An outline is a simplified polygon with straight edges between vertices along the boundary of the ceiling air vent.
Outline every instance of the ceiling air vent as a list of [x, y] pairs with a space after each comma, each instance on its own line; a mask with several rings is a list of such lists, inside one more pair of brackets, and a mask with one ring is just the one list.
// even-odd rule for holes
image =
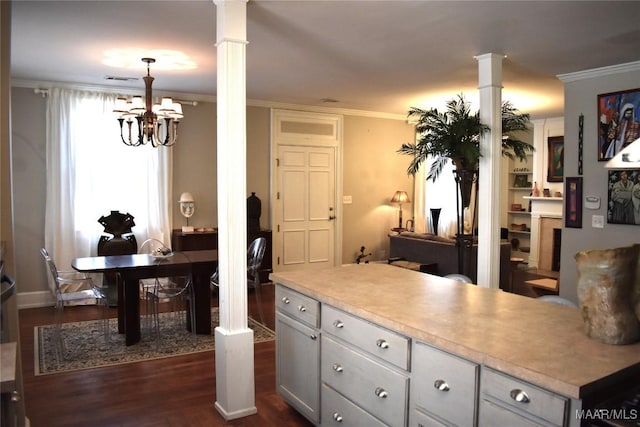
[[126, 77], [116, 76], [112, 76], [107, 75], [105, 78], [106, 80], [119, 81], [136, 81], [140, 79], [136, 77]]

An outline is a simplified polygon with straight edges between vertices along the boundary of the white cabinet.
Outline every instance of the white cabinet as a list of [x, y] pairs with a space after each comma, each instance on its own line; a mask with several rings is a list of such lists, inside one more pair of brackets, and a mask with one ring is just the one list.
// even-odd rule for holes
[[524, 198], [530, 195], [532, 191], [533, 179], [532, 166], [533, 160], [531, 155], [527, 155], [526, 161], [521, 162], [517, 160], [509, 162], [508, 184], [508, 194], [506, 206], [507, 216], [507, 222], [505, 226], [508, 230], [508, 238], [512, 243], [512, 256], [528, 261], [530, 251], [531, 217], [530, 201]]
[[360, 427], [364, 426], [371, 427], [386, 427], [386, 425], [376, 418], [327, 385], [322, 385], [322, 413], [321, 417], [323, 426]]
[[[410, 340], [404, 336], [327, 305], [322, 305], [321, 375], [323, 386], [327, 388], [327, 393], [332, 390], [372, 417], [389, 426], [407, 426], [407, 404], [409, 396], [409, 376], [408, 369]], [[328, 408], [327, 411], [341, 413], [339, 409]], [[326, 402], [322, 402], [324, 414]], [[323, 416], [322, 424], [326, 421]]]
[[410, 426], [429, 425], [444, 425], [471, 426], [475, 425], [477, 408], [477, 392], [478, 377], [480, 368], [478, 364], [420, 342], [414, 342], [412, 354], [411, 417]]
[[280, 395], [290, 404], [313, 423], [318, 424], [320, 416], [320, 332], [318, 328], [319, 320], [319, 302], [282, 286], [277, 285], [276, 290], [276, 388]]
[[581, 408], [581, 402], [475, 362], [424, 340], [418, 341], [415, 336], [404, 335], [397, 329], [382, 326], [370, 320], [309, 297], [282, 285], [276, 284], [276, 388], [285, 400], [314, 424], [324, 426], [380, 427], [389, 426], [433, 427], [556, 426], [577, 427], [580, 421], [573, 414]]
[[489, 368], [483, 366], [481, 381], [481, 394], [479, 418], [479, 426], [483, 425], [536, 426], [564, 426], [567, 419], [567, 414], [571, 404], [570, 399], [547, 390], [533, 385]]

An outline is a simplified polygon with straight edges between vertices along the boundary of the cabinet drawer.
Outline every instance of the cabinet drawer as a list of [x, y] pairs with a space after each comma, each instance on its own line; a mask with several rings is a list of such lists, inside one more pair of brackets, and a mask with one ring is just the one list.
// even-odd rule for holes
[[488, 396], [499, 403], [503, 403], [510, 408], [538, 417], [554, 425], [563, 426], [568, 407], [568, 398], [562, 396], [493, 370], [489, 368], [483, 367], [481, 377], [481, 388], [482, 398], [484, 399]]
[[285, 287], [281, 285], [276, 285], [276, 290], [275, 299], [276, 309], [315, 328], [319, 327], [319, 302], [311, 298]]
[[411, 413], [409, 425], [411, 427], [447, 427], [447, 425], [440, 422], [432, 418], [426, 414], [418, 410], [414, 409]]
[[477, 381], [479, 370], [479, 365], [428, 345], [415, 342], [412, 353], [412, 373], [411, 406], [421, 408], [434, 415], [456, 425], [463, 426], [470, 426], [475, 424], [477, 393]]
[[507, 409], [485, 400], [480, 401], [480, 410], [478, 426], [499, 426], [520, 427], [540, 427], [541, 425]]
[[409, 370], [409, 339], [396, 333], [327, 305], [322, 305], [322, 329], [327, 332], [340, 338], [404, 370]]
[[387, 426], [359, 407], [354, 404], [334, 390], [323, 384], [322, 391], [322, 411], [321, 418], [323, 426], [347, 426], [358, 427], [362, 426], [375, 427], [383, 427]]
[[406, 425], [406, 410], [408, 394], [408, 377], [366, 356], [362, 353], [353, 350], [322, 334], [321, 345], [321, 375], [322, 381], [387, 424], [397, 426]]

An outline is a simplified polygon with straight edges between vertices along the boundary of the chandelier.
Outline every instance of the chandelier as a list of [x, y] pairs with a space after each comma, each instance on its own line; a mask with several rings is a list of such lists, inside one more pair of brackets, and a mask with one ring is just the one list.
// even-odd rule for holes
[[[155, 58], [141, 58], [147, 65], [147, 76], [143, 77], [145, 84], [145, 95], [144, 102], [141, 96], [135, 96], [130, 100], [123, 98], [118, 98], [113, 111], [118, 115], [122, 141], [125, 145], [134, 146], [139, 146], [150, 142], [153, 147], [174, 145], [177, 140], [177, 131], [180, 120], [183, 116], [181, 104], [173, 101], [170, 97], [163, 97], [160, 104], [153, 105], [152, 92], [152, 84], [155, 78], [150, 75], [150, 64], [155, 62]], [[134, 119], [137, 123], [137, 135], [132, 137], [132, 130]], [[125, 139], [124, 128], [125, 121], [128, 129], [128, 137]]]

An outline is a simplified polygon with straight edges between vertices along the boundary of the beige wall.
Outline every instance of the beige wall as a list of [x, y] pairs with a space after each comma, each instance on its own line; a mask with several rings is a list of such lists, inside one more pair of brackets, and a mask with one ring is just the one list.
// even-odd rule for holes
[[43, 291], [48, 293], [45, 266], [39, 251], [44, 244], [44, 236], [46, 181], [46, 146], [45, 142], [46, 132], [45, 114], [46, 110], [46, 100], [35, 94], [32, 89], [20, 89], [12, 88], [11, 95], [12, 129], [11, 138], [13, 171], [12, 172], [14, 200], [14, 214], [16, 272], [18, 292], [22, 293]]
[[[173, 208], [172, 212], [174, 229], [186, 224], [186, 220], [181, 216], [178, 202], [181, 192], [191, 192], [197, 204], [194, 214], [188, 222], [195, 227], [217, 227], [217, 187], [216, 104], [207, 102], [199, 102], [197, 106], [183, 106], [185, 118], [180, 125], [179, 141], [174, 148], [173, 173]], [[247, 197], [253, 192], [262, 200], [261, 226], [265, 229], [270, 229], [269, 206], [269, 140], [270, 119], [269, 108], [247, 107]]]
[[[373, 253], [369, 259], [376, 260], [385, 259], [388, 255], [388, 234], [390, 229], [398, 225], [398, 206], [389, 202], [396, 190], [405, 190], [411, 197], [414, 178], [407, 176], [406, 169], [410, 159], [395, 152], [403, 143], [414, 141], [413, 128], [404, 121], [351, 116], [345, 116], [344, 122], [343, 177], [343, 195], [352, 197], [352, 204], [343, 204], [343, 263], [353, 263], [359, 253], [361, 245], [366, 247], [366, 253]], [[403, 205], [403, 222], [412, 218], [412, 204]]]
[[[363, 244], [373, 255], [371, 259], [382, 259], [388, 255], [387, 233], [397, 222], [397, 206], [392, 206], [388, 200], [398, 188], [411, 192], [412, 180], [406, 174], [407, 158], [394, 153], [402, 143], [412, 140], [413, 128], [401, 120], [346, 116], [344, 121], [343, 182], [344, 194], [352, 196], [353, 204], [344, 205], [343, 230], [343, 263], [352, 263]], [[16, 240], [17, 270], [21, 278], [19, 292], [29, 300], [29, 293], [47, 294], [45, 269], [38, 251], [44, 243], [44, 221], [46, 181], [45, 130], [46, 99], [37, 94], [30, 88], [12, 88], [12, 134], [16, 213], [15, 227], [20, 238]], [[191, 192], [196, 200], [196, 210], [189, 224], [196, 227], [217, 226], [216, 127], [216, 104], [200, 101], [197, 106], [184, 105], [185, 117], [180, 125], [180, 139], [174, 148], [172, 202], [173, 228], [179, 228], [187, 222], [179, 213], [178, 198], [183, 191]], [[262, 201], [261, 227], [271, 230], [270, 204], [270, 109], [263, 107], [247, 107], [247, 197], [253, 191]], [[404, 219], [411, 219], [411, 204], [404, 207]]]
[[179, 228], [186, 223], [186, 219], [181, 215], [178, 201], [181, 193], [190, 192], [195, 200], [195, 208], [194, 215], [189, 219], [189, 224], [195, 227], [212, 227], [217, 225], [217, 200], [215, 196], [217, 189], [216, 165], [217, 161], [216, 136], [216, 104], [200, 101], [197, 106], [183, 105], [184, 117], [181, 122], [179, 129], [179, 140], [173, 148], [173, 161], [172, 210], [173, 228]]

